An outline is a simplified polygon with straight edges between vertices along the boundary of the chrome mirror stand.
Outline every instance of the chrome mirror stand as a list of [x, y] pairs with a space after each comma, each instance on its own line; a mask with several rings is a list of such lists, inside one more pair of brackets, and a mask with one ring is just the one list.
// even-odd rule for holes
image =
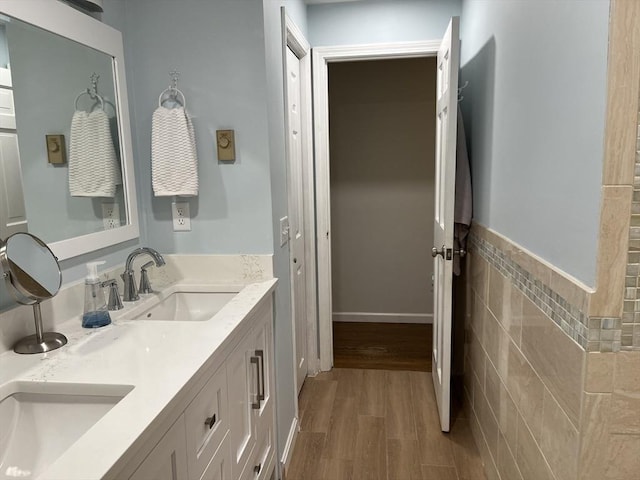
[[14, 345], [14, 352], [21, 354], [30, 354], [45, 353], [59, 348], [63, 346], [67, 343], [67, 339], [63, 334], [56, 332], [43, 332], [43, 327], [40, 302], [35, 302], [33, 306], [35, 327], [36, 333], [23, 338]]

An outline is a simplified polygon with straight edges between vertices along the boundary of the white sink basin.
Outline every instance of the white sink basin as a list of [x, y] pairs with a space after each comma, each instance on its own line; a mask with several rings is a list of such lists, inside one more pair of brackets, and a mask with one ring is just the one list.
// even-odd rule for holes
[[134, 387], [119, 385], [74, 384], [27, 382], [11, 382], [0, 387], [0, 479], [35, 478], [50, 465], [124, 397]]
[[209, 319], [213, 316], [233, 298], [237, 295], [237, 292], [195, 292], [180, 291], [174, 292], [163, 298], [157, 303], [132, 317], [132, 319], [145, 320], [184, 321], [204, 321]]

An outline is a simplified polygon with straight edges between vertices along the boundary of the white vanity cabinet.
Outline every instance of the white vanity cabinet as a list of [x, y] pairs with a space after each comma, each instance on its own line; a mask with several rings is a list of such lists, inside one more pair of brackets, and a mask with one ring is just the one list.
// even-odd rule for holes
[[230, 352], [198, 392], [190, 400], [176, 421], [135, 470], [129, 480], [259, 480], [271, 478], [275, 465], [275, 429], [274, 398], [272, 388], [274, 381], [273, 363], [272, 300], [270, 295], [260, 303], [258, 309], [245, 320], [245, 334], [229, 348]]
[[230, 414], [230, 433], [232, 457], [232, 468], [233, 478], [245, 480], [267, 478], [273, 469], [274, 459], [274, 402], [272, 388], [273, 383], [272, 312], [270, 306], [259, 313], [260, 321], [227, 359], [227, 368]]

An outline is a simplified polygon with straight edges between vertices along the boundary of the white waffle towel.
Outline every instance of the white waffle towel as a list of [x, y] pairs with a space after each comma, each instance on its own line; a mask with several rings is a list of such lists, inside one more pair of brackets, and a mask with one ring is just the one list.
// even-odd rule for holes
[[70, 195], [82, 197], [114, 197], [116, 192], [116, 186], [121, 184], [122, 180], [119, 163], [117, 159], [111, 134], [108, 115], [101, 108], [88, 113], [84, 111], [76, 111], [73, 116], [70, 132], [69, 159], [68, 171]]
[[196, 146], [193, 125], [188, 115], [183, 107], [169, 109], [161, 106], [155, 110], [152, 120], [152, 150], [151, 154], [152, 172], [152, 184], [155, 196], [198, 196], [198, 166]]

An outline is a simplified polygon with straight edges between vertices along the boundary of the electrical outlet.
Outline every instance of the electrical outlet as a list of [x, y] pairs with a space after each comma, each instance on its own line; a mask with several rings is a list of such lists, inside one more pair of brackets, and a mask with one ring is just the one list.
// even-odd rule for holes
[[105, 230], [121, 227], [120, 217], [120, 213], [119, 204], [112, 202], [106, 202], [102, 203], [102, 207], [103, 225]]
[[191, 231], [191, 224], [189, 206], [189, 202], [172, 202], [173, 226], [173, 231]]

